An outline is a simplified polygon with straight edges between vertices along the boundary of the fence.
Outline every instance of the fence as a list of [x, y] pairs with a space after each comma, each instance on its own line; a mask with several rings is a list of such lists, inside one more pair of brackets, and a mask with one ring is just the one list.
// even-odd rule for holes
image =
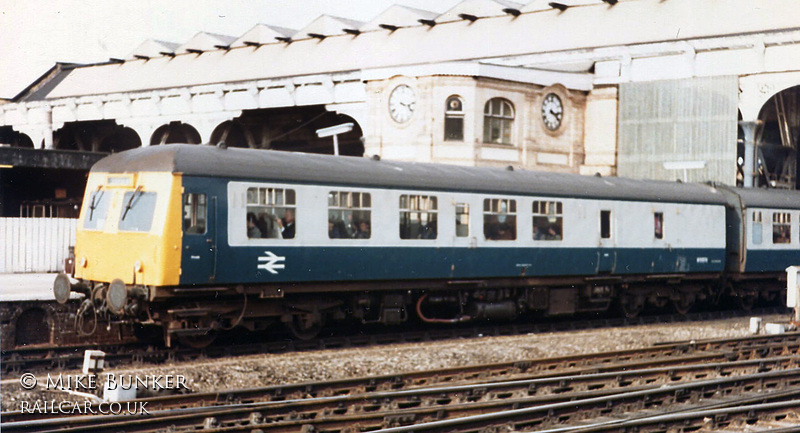
[[76, 219], [48, 218], [0, 218], [0, 273], [33, 272], [56, 272], [62, 270], [64, 261], [68, 255], [69, 246], [74, 245], [75, 239]]

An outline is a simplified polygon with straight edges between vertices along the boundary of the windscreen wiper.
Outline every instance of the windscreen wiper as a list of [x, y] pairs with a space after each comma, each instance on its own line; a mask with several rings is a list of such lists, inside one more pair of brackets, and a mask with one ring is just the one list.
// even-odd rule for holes
[[131, 196], [127, 203], [124, 211], [121, 217], [121, 221], [124, 221], [127, 214], [130, 209], [132, 208], [134, 199], [142, 193], [142, 187], [140, 186], [139, 185]]
[[91, 221], [93, 218], [93, 214], [94, 210], [98, 207], [100, 200], [104, 194], [104, 190], [100, 189], [96, 190], [92, 197], [92, 199], [91, 203], [89, 207], [90, 211], [89, 220]]

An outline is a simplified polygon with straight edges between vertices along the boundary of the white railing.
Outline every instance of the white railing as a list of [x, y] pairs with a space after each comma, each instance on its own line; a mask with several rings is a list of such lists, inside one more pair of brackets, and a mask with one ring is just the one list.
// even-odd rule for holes
[[69, 247], [74, 245], [75, 239], [76, 219], [49, 218], [0, 218], [0, 273], [39, 272], [57, 272], [62, 270], [64, 262], [68, 255]]

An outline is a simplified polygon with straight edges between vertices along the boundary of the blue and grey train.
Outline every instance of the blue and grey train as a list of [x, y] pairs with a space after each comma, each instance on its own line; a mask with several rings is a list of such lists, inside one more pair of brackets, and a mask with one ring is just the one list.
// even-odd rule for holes
[[53, 286], [56, 299], [65, 303], [71, 290], [80, 292], [116, 320], [161, 327], [168, 345], [176, 338], [193, 345], [207, 344], [217, 331], [238, 326], [257, 331], [281, 322], [299, 338], [312, 338], [327, 321], [348, 320], [396, 325], [412, 320], [440, 323], [560, 315], [619, 308], [630, 317], [649, 305], [687, 312], [697, 301], [729, 297], [747, 309], [758, 301], [774, 301], [784, 289], [785, 267], [800, 263], [800, 192], [740, 189], [720, 185], [636, 180], [494, 168], [467, 167], [197, 145], [175, 144], [134, 149], [109, 156], [96, 164], [90, 172], [78, 227], [73, 276], [60, 275]]

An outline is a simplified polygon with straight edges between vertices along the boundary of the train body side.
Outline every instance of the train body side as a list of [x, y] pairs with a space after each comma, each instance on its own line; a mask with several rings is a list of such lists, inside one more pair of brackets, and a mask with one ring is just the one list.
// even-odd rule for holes
[[[443, 279], [458, 280], [483, 278], [548, 277], [651, 274], [720, 273], [724, 270], [725, 250], [725, 207], [714, 204], [662, 203], [563, 197], [379, 188], [254, 181], [183, 175], [184, 194], [208, 194], [203, 200], [208, 203], [208, 229], [202, 233], [184, 233], [180, 284], [240, 284]], [[273, 238], [247, 238], [247, 190], [258, 189], [267, 190], [291, 190], [296, 197], [296, 234], [293, 239]], [[369, 239], [330, 239], [328, 231], [328, 197], [333, 192], [367, 193], [375, 205], [370, 207], [372, 234]], [[435, 239], [400, 239], [400, 196], [435, 196], [439, 204], [436, 210], [438, 232]], [[484, 236], [485, 200], [513, 200], [516, 236], [514, 240], [489, 240]], [[532, 208], [535, 202], [558, 202], [563, 207], [562, 240], [535, 240]], [[469, 208], [467, 236], [456, 236], [456, 204]], [[610, 237], [601, 238], [600, 215], [602, 211], [610, 212]], [[661, 214], [661, 239], [655, 235], [655, 214]]]

